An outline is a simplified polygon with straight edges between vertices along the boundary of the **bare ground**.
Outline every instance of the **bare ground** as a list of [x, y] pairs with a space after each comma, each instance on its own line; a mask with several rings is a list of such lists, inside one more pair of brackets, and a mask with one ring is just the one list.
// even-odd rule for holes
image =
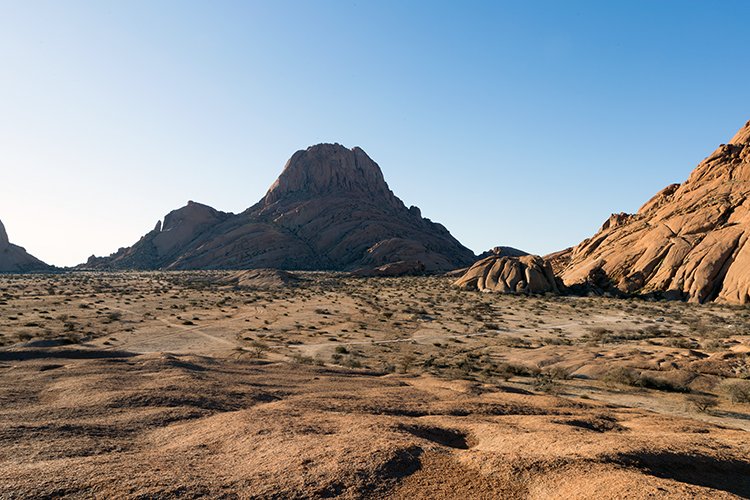
[[[405, 498], [726, 498], [750, 496], [750, 407], [729, 397], [724, 386], [746, 380], [749, 315], [744, 308], [579, 298], [490, 296], [453, 290], [444, 278], [354, 279], [338, 275], [306, 274], [298, 285], [244, 288], [223, 284], [223, 273], [80, 273], [57, 276], [0, 276], [0, 426], [0, 498], [74, 497]], [[690, 397], [708, 397], [715, 405], [700, 411]]]

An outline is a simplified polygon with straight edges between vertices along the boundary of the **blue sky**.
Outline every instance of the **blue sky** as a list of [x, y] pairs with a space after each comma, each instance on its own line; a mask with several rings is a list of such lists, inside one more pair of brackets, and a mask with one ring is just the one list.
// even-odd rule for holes
[[225, 211], [240, 212], [260, 199], [294, 151], [322, 141], [362, 147], [380, 165], [392, 190], [408, 205], [418, 205], [424, 215], [445, 225], [458, 239], [478, 253], [494, 245], [510, 245], [541, 254], [561, 249], [591, 235], [612, 212], [633, 211], [666, 184], [683, 181], [698, 163], [750, 118], [747, 55], [749, 2], [650, 1], [594, 2], [283, 1], [245, 2], [0, 0], [0, 216], [12, 240], [51, 264], [72, 265], [133, 243], [167, 213], [192, 199]]

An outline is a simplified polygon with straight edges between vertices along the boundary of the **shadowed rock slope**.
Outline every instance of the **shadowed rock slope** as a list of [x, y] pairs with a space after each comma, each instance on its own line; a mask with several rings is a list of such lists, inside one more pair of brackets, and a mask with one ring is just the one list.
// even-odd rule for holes
[[453, 238], [445, 227], [422, 217], [418, 207], [407, 208], [390, 190], [378, 165], [359, 147], [349, 149], [338, 144], [321, 144], [297, 152], [289, 159], [283, 171], [262, 200], [241, 214], [225, 213], [194, 202], [169, 214], [136, 244], [104, 258], [93, 257], [81, 267], [120, 269], [217, 269], [272, 268], [306, 270], [350, 270], [362, 267], [380, 266], [399, 261], [419, 261], [430, 271], [453, 269], [471, 264], [475, 255]]
[[569, 263], [562, 273], [562, 278], [567, 286], [589, 285], [618, 292], [643, 294], [652, 293], [669, 298], [685, 299], [695, 302], [719, 301], [746, 304], [750, 298], [750, 247], [747, 243], [750, 225], [750, 121], [727, 144], [723, 144], [699, 165], [684, 183], [667, 186], [650, 200], [635, 214], [613, 214], [596, 234], [571, 250]]
[[50, 266], [26, 252], [24, 248], [10, 243], [4, 226], [0, 220], [0, 272], [22, 273], [25, 272], [51, 270]]

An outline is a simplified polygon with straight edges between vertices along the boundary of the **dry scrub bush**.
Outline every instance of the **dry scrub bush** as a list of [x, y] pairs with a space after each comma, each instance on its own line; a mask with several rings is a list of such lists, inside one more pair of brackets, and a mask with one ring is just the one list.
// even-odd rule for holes
[[726, 381], [722, 386], [723, 390], [733, 403], [750, 403], [750, 381]]
[[685, 385], [681, 383], [650, 375], [637, 372], [636, 370], [626, 367], [615, 367], [606, 372], [601, 380], [608, 385], [623, 385], [647, 388], [663, 391], [672, 392], [690, 392], [690, 389]]
[[714, 408], [718, 406], [718, 400], [715, 396], [701, 395], [689, 395], [686, 399], [689, 404], [699, 412], [704, 413], [709, 413]]

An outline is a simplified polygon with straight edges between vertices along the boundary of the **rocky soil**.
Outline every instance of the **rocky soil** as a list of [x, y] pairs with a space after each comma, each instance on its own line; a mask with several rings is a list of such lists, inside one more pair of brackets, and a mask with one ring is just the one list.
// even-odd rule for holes
[[461, 290], [444, 277], [362, 278], [343, 273], [206, 272], [82, 273], [0, 276], [0, 498], [82, 497], [397, 498], [734, 498], [750, 496], [750, 315], [740, 306], [582, 297], [487, 294]]

